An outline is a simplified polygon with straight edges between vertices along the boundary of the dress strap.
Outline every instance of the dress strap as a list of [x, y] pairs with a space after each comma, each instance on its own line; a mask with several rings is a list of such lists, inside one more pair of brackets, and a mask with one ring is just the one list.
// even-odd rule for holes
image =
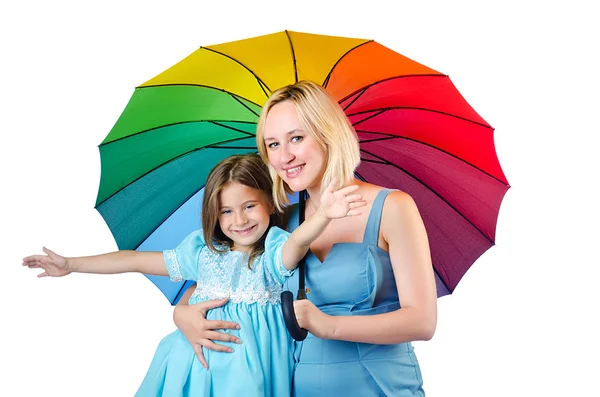
[[379, 191], [373, 203], [365, 230], [363, 239], [363, 243], [374, 245], [378, 245], [378, 240], [380, 225], [384, 202], [387, 196], [392, 190], [383, 188]]

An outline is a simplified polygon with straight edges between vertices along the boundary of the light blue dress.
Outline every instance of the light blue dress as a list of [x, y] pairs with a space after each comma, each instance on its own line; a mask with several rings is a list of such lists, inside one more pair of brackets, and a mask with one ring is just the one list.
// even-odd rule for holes
[[136, 397], [206, 397], [210, 396], [221, 397], [238, 396], [261, 397], [271, 396], [276, 397], [290, 395], [293, 366], [293, 345], [284, 324], [280, 303], [281, 286], [292, 273], [284, 268], [282, 261], [282, 247], [290, 234], [273, 226], [267, 234], [264, 253], [253, 262], [252, 269], [248, 268], [246, 254], [234, 251], [221, 254], [212, 252], [206, 247], [201, 230], [193, 232], [175, 249], [164, 251], [164, 257], [172, 281], [191, 280], [197, 281], [197, 286], [189, 300], [190, 304], [212, 299], [229, 297], [229, 301], [222, 307], [211, 309], [207, 315], [207, 319], [232, 321], [238, 323], [242, 329], [228, 331], [241, 339], [244, 344], [218, 342], [234, 349], [233, 353], [214, 352], [203, 348], [204, 355], [209, 365], [208, 371], [203, 368], [189, 343], [179, 330], [167, 336], [160, 342], [150, 367], [137, 393]]
[[[319, 339], [309, 333], [305, 341], [295, 343], [295, 369], [293, 381], [293, 397], [355, 396], [366, 397], [377, 396], [392, 396], [397, 397], [424, 396], [420, 369], [411, 343], [383, 345]], [[385, 189], [378, 193], [371, 210], [362, 243], [335, 243], [323, 264], [310, 252], [306, 261], [306, 286], [311, 289], [306, 297], [325, 313], [332, 315], [371, 315], [390, 312], [398, 309], [400, 305], [389, 254], [377, 246], [380, 223], [384, 200], [390, 191]], [[298, 276], [289, 278], [286, 286], [296, 295], [298, 288]], [[290, 231], [298, 225], [298, 208], [291, 216]]]

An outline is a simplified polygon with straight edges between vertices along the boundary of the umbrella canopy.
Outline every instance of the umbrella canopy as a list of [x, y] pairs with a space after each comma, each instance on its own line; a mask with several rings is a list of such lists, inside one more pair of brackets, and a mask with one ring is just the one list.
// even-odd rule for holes
[[[124, 111], [100, 146], [101, 178], [96, 207], [108, 225], [120, 249], [160, 250], [174, 247], [193, 229], [199, 227], [199, 198], [209, 172], [218, 161], [233, 154], [256, 152], [255, 127], [261, 108], [271, 92], [285, 85], [306, 79], [319, 83], [338, 101], [352, 122], [359, 135], [362, 161], [355, 175], [362, 180], [409, 193], [417, 204], [428, 232], [439, 297], [451, 293], [465, 273], [478, 257], [494, 244], [496, 224], [501, 201], [509, 186], [495, 153], [493, 129], [464, 99], [446, 75], [418, 63], [372, 40], [329, 36], [285, 31], [268, 35], [200, 48], [172, 67], [136, 88]], [[173, 304], [186, 286], [165, 282], [165, 278], [150, 276]]]

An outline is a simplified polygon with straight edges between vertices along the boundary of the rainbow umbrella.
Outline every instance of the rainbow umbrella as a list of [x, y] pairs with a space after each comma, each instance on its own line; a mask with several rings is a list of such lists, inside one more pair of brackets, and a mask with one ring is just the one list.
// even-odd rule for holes
[[[120, 249], [159, 250], [174, 247], [191, 231], [200, 226], [200, 199], [207, 175], [216, 162], [232, 154], [256, 152], [255, 127], [262, 106], [271, 92], [285, 85], [306, 79], [322, 84], [339, 102], [352, 122], [360, 138], [362, 161], [356, 173], [359, 179], [408, 192], [417, 203], [429, 235], [439, 297], [451, 293], [470, 266], [494, 243], [499, 206], [509, 186], [496, 155], [492, 127], [480, 117], [455, 88], [448, 76], [416, 62], [372, 40], [330, 36], [285, 31], [272, 34], [200, 48], [172, 67], [136, 88], [121, 116], [99, 147], [101, 159], [101, 178], [96, 207], [108, 225]], [[161, 277], [149, 276], [174, 305], [187, 285], [171, 282]]]

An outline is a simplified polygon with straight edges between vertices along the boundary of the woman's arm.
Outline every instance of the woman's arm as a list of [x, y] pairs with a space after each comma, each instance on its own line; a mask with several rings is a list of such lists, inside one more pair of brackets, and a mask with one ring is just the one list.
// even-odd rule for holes
[[394, 191], [388, 197], [384, 205], [381, 227], [381, 233], [388, 246], [399, 297], [402, 307], [394, 312], [369, 316], [330, 316], [323, 313], [307, 300], [294, 301], [294, 305], [299, 324], [315, 335], [322, 338], [379, 344], [393, 344], [411, 341], [431, 339], [435, 331], [437, 320], [437, 296], [427, 234], [417, 208], [412, 198], [406, 193]]
[[42, 277], [48, 276], [57, 277], [66, 275], [73, 272], [84, 273], [107, 274], [113, 274], [129, 272], [136, 272], [155, 275], [168, 275], [168, 273], [163, 256], [162, 252], [145, 252], [129, 250], [118, 251], [99, 255], [82, 257], [64, 257], [44, 247], [43, 250], [47, 255], [35, 255], [27, 257], [23, 259], [23, 265], [32, 268], [41, 268], [45, 271], [37, 276]]
[[221, 341], [232, 342], [240, 344], [243, 342], [240, 339], [232, 335], [217, 331], [217, 329], [240, 329], [239, 324], [233, 322], [217, 320], [206, 320], [206, 314], [208, 310], [222, 306], [227, 302], [227, 299], [206, 301], [191, 305], [187, 304], [190, 296], [195, 288], [193, 284], [184, 294], [174, 309], [173, 320], [176, 325], [192, 346], [199, 360], [204, 367], [208, 370], [208, 364], [203, 355], [202, 347], [215, 351], [226, 352], [234, 351], [228, 347], [212, 342], [215, 341]]

